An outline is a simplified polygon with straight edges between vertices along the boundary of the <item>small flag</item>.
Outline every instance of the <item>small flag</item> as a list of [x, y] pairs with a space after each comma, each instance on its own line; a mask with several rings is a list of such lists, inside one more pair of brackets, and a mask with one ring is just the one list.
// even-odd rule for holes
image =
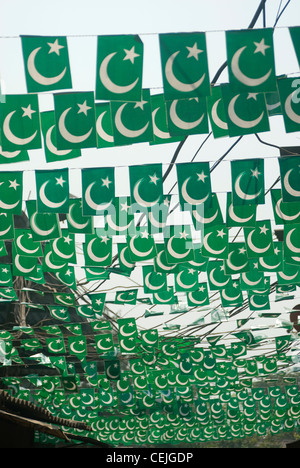
[[14, 242], [16, 250], [19, 255], [23, 255], [33, 257], [43, 257], [43, 253], [41, 243], [33, 240], [33, 237], [30, 229], [15, 229], [15, 237]]
[[286, 133], [298, 132], [300, 129], [300, 105], [299, 90], [300, 80], [293, 78], [287, 78], [283, 79], [278, 79], [278, 87], [280, 98], [282, 105], [282, 111], [285, 127]]
[[61, 236], [61, 232], [58, 215], [57, 213], [38, 213], [37, 208], [37, 201], [33, 200], [28, 200], [26, 203], [27, 212], [34, 242], [35, 241], [44, 241], [56, 238]]
[[41, 125], [43, 137], [46, 162], [49, 163], [58, 161], [62, 161], [75, 158], [81, 156], [81, 152], [80, 149], [57, 149], [56, 136], [56, 127], [55, 114], [53, 111], [41, 112]]
[[270, 220], [264, 220], [256, 222], [256, 228], [244, 228], [244, 237], [245, 237], [247, 253], [249, 258], [256, 258], [265, 256], [274, 255], [274, 248], [271, 224]]
[[95, 103], [96, 121], [97, 143], [97, 148], [105, 148], [114, 146], [114, 139], [112, 122], [111, 115], [111, 110], [110, 103]]
[[242, 93], [238, 94], [230, 89], [230, 85], [222, 85], [222, 92], [228, 126], [228, 132], [230, 137], [241, 136], [255, 133], [266, 132], [270, 130], [269, 120], [264, 93]]
[[228, 247], [229, 239], [228, 228], [223, 225], [218, 226], [206, 227], [204, 229], [203, 245], [201, 250], [203, 257], [222, 258], [226, 259], [228, 256]]
[[138, 35], [114, 35], [110, 36], [99, 36], [97, 44], [97, 64], [96, 87], [96, 100], [121, 101], [137, 101], [141, 99], [142, 87], [143, 61], [143, 43]]
[[61, 169], [59, 170], [54, 170], [50, 171], [46, 170], [35, 170], [37, 196], [37, 209], [39, 213], [69, 213], [69, 173], [68, 169]]
[[94, 223], [93, 216], [84, 216], [82, 213], [83, 208], [82, 207], [83, 205], [81, 197], [76, 199], [69, 199], [69, 211], [67, 215], [67, 219], [68, 227], [69, 232], [74, 234], [78, 233], [85, 234], [94, 234]]
[[67, 38], [63, 36], [57, 37], [33, 36], [21, 36], [24, 65], [27, 89], [28, 93], [41, 92], [62, 89], [68, 89], [72, 88], [72, 83], [70, 69], [68, 50]]
[[114, 201], [115, 195], [115, 172], [113, 167], [105, 167], [103, 168], [90, 168], [82, 169], [81, 173], [82, 179], [82, 212], [83, 216], [97, 215], [104, 214], [105, 210], [109, 209]]
[[97, 147], [96, 131], [95, 112], [94, 93], [92, 92], [75, 92], [54, 94], [54, 103], [56, 126], [55, 125], [57, 148], [62, 150], [67, 149], [73, 149]]
[[300, 202], [300, 156], [293, 156], [291, 157], [283, 157], [279, 159], [279, 164], [281, 180], [282, 200], [284, 202]]
[[142, 267], [143, 275], [143, 281], [144, 293], [147, 294], [152, 294], [155, 292], [166, 291], [168, 287], [167, 282], [167, 277], [166, 273], [158, 272], [155, 271], [154, 267], [150, 265], [150, 266], [147, 265]]
[[151, 142], [153, 141], [152, 112], [150, 98], [150, 91], [145, 89], [143, 91], [141, 100], [136, 102], [124, 101], [126, 102], [118, 101], [113, 101], [110, 103], [113, 129], [114, 141], [115, 145], [128, 145], [136, 143]]
[[38, 98], [36, 94], [27, 94], [23, 95], [9, 95], [5, 96], [5, 102], [1, 103], [1, 114], [0, 118], [1, 134], [1, 143], [3, 151], [11, 151], [22, 150], [37, 149], [42, 147], [40, 121], [40, 116]]
[[183, 263], [194, 260], [194, 247], [192, 241], [191, 229], [190, 226], [169, 226], [168, 232], [164, 234], [164, 241], [166, 253], [166, 259], [169, 264], [176, 264]]
[[271, 189], [271, 197], [274, 216], [276, 225], [286, 225], [296, 224], [300, 222], [300, 202], [283, 202], [281, 189]]
[[234, 91], [239, 92], [268, 92], [276, 90], [275, 57], [274, 59], [273, 28], [265, 28], [263, 29], [257, 29], [237, 31], [227, 31], [226, 36], [227, 56], [228, 60], [230, 88]]
[[215, 138], [227, 137], [229, 135], [228, 130], [228, 126], [225, 108], [223, 98], [222, 91], [220, 86], [215, 86], [217, 87], [212, 87], [211, 96], [207, 96], [207, 105], [209, 118], [211, 125], [214, 137]]
[[232, 198], [233, 200], [233, 196], [231, 192], [227, 192], [226, 216], [226, 223], [227, 227], [242, 227], [246, 226], [255, 227], [256, 219], [257, 206], [255, 204], [249, 205], [233, 205]]
[[179, 271], [175, 276], [175, 288], [176, 292], [183, 292], [196, 291], [199, 289], [198, 272], [196, 269], [190, 268], [183, 265], [182, 265], [180, 266], [179, 267]]
[[156, 251], [155, 244], [153, 236], [149, 235], [148, 230], [143, 230], [131, 237], [129, 235], [127, 238], [127, 244], [129, 252], [129, 255], [133, 263], [147, 260], [152, 259], [157, 255]]
[[145, 211], [147, 212], [156, 205], [161, 203], [163, 199], [163, 189], [162, 168], [162, 164], [149, 164], [151, 165], [133, 166], [129, 166], [130, 187], [131, 201], [133, 205], [132, 212]]
[[152, 112], [153, 141], [150, 142], [150, 145], [162, 144], [167, 143], [171, 143], [181, 141], [184, 137], [180, 136], [175, 137], [171, 135], [169, 131], [167, 115], [166, 110], [166, 102], [163, 94], [159, 94], [150, 96], [150, 101]]
[[105, 233], [101, 236], [89, 235], [85, 235], [85, 242], [83, 245], [83, 249], [85, 262], [85, 266], [99, 266], [103, 267], [110, 266], [112, 262], [112, 238], [108, 237]]
[[240, 274], [249, 271], [250, 267], [245, 243], [241, 242], [231, 242], [228, 246], [228, 257], [224, 261], [224, 270], [226, 275], [231, 275]]
[[209, 163], [205, 162], [201, 163], [180, 163], [176, 165], [177, 177], [179, 192], [179, 197], [182, 210], [187, 210], [189, 211], [202, 204], [211, 200], [211, 183]]
[[114, 303], [119, 304], [127, 304], [134, 305], [136, 304], [138, 291], [137, 289], [133, 289], [135, 290], [130, 290], [119, 292], [117, 292], [115, 298]]
[[197, 97], [204, 97], [210, 95], [210, 81], [207, 57], [206, 34], [200, 33], [189, 33], [159, 34], [159, 40], [163, 81], [165, 96], [166, 100], [170, 100]]
[[290, 35], [292, 40], [295, 51], [298, 61], [299, 67], [300, 65], [300, 50], [299, 46], [300, 40], [300, 28], [298, 27], [290, 27], [289, 30]]
[[207, 108], [206, 99], [195, 97], [196, 98], [182, 99], [177, 99], [170, 101], [166, 101], [167, 115], [168, 125], [169, 131], [172, 136], [184, 136], [196, 134], [209, 134], [209, 128]]
[[6, 172], [2, 171], [0, 174], [0, 209], [2, 213], [12, 214], [16, 214], [20, 215], [22, 211], [23, 184], [23, 172]]
[[232, 194], [232, 199], [233, 207], [244, 205], [253, 205], [264, 204], [265, 196], [264, 169], [264, 159], [250, 159], [248, 160], [237, 160], [231, 161]]

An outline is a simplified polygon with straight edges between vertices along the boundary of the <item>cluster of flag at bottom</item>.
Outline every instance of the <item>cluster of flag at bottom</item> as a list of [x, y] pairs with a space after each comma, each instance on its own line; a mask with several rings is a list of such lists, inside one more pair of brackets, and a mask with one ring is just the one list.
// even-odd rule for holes
[[[110, 322], [96, 321], [90, 323], [94, 338], [83, 333], [80, 324], [66, 324], [54, 327], [43, 327], [48, 337], [46, 341], [47, 351], [34, 336], [34, 328], [24, 330], [31, 337], [20, 341], [22, 345], [34, 360], [58, 369], [61, 375], [40, 377], [28, 375], [24, 378], [3, 377], [2, 382], [14, 396], [41, 404], [57, 416], [85, 422], [91, 430], [75, 432], [114, 445], [173, 443], [231, 439], [248, 436], [258, 433], [262, 435], [298, 430], [300, 414], [300, 396], [299, 387], [295, 378], [284, 376], [280, 378], [277, 373], [291, 364], [291, 359], [287, 354], [293, 338], [285, 333], [275, 339], [276, 348], [272, 356], [247, 357], [247, 352], [255, 345], [249, 333], [236, 333], [237, 340], [228, 347], [218, 344], [218, 339], [213, 339], [208, 347], [199, 347], [199, 337], [160, 337], [155, 329], [138, 332], [135, 319], [118, 319], [118, 336], [113, 336]], [[1, 352], [6, 364], [20, 361], [14, 348], [14, 331], [1, 333]], [[94, 360], [86, 348], [94, 348]], [[267, 386], [261, 384], [260, 377], [263, 381], [270, 380]], [[75, 364], [80, 365], [81, 371], [75, 371]], [[68, 347], [68, 361], [65, 354]]]

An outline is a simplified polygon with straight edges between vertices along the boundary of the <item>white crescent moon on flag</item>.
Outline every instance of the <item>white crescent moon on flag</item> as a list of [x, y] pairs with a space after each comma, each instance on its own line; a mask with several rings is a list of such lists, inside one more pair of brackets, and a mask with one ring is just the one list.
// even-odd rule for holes
[[294, 245], [291, 240], [291, 236], [292, 234], [296, 229], [297, 228], [292, 228], [294, 229], [290, 230], [286, 236], [285, 241], [288, 248], [291, 251], [298, 254], [300, 253], [300, 248], [294, 246]]
[[300, 116], [294, 111], [292, 107], [292, 103], [293, 97], [297, 91], [298, 90], [294, 91], [287, 97], [285, 104], [285, 111], [289, 118], [293, 121], [298, 124], [300, 124]]
[[48, 236], [54, 231], [55, 227], [56, 226], [52, 226], [50, 229], [46, 230], [43, 230], [38, 227], [36, 223], [36, 217], [38, 214], [36, 211], [31, 217], [30, 221], [32, 225], [33, 230], [39, 235], [42, 236]]
[[13, 115], [16, 111], [15, 110], [11, 112], [5, 117], [3, 124], [3, 132], [6, 138], [12, 143], [16, 145], [26, 145], [33, 141], [37, 134], [37, 130], [30, 136], [26, 138], [21, 138], [15, 135], [11, 130], [10, 125], [10, 121]]
[[171, 134], [170, 136], [169, 132], [165, 132], [158, 128], [156, 124], [155, 119], [156, 115], [159, 110], [159, 108], [156, 108], [152, 113], [152, 119], [154, 135], [159, 138], [162, 139], [169, 139], [171, 138]]
[[89, 207], [96, 211], [108, 209], [107, 208], [111, 205], [112, 201], [111, 199], [108, 203], [98, 204], [97, 204], [92, 200], [91, 195], [91, 191], [92, 187], [97, 183], [94, 181], [88, 186], [85, 192], [85, 200]]
[[204, 197], [200, 199], [196, 199], [190, 196], [187, 191], [187, 185], [191, 177], [190, 177], [186, 179], [182, 185], [181, 190], [182, 196], [186, 202], [190, 204], [191, 205], [198, 205], [203, 203], [209, 198], [210, 194], [209, 192], [205, 197]]
[[205, 78], [205, 73], [203, 74], [201, 78], [193, 83], [186, 84], [177, 79], [174, 74], [173, 69], [173, 64], [175, 59], [180, 52], [181, 51], [175, 51], [169, 58], [166, 63], [165, 70], [165, 75], [168, 82], [173, 88], [181, 92], [186, 93], [194, 91], [198, 89], [202, 84]]
[[72, 108], [70, 107], [63, 111], [59, 119], [59, 121], [58, 125], [59, 131], [62, 137], [69, 142], [74, 144], [78, 144], [83, 142], [89, 137], [92, 132], [92, 128], [87, 132], [85, 134], [81, 135], [78, 136], [71, 133], [66, 129], [65, 122], [66, 117], [69, 112]]
[[102, 121], [104, 117], [104, 116], [107, 112], [108, 111], [103, 111], [99, 116], [96, 121], [96, 129], [98, 134], [101, 138], [109, 143], [113, 143], [114, 142], [114, 138], [113, 136], [108, 134], [103, 128]]
[[223, 248], [219, 250], [214, 250], [208, 243], [208, 239], [212, 233], [211, 231], [210, 233], [206, 234], [203, 241], [203, 244], [206, 250], [212, 254], [217, 255], [221, 254], [226, 250], [226, 246]]
[[137, 183], [134, 188], [133, 195], [135, 200], [138, 204], [147, 208], [151, 208], [152, 207], [158, 203], [160, 199], [160, 197], [159, 197], [155, 200], [151, 202], [148, 202], [143, 199], [140, 194], [139, 191], [140, 184], [142, 183], [143, 179], [140, 179]]
[[298, 190], [293, 189], [290, 184], [289, 179], [290, 174], [293, 170], [294, 169], [290, 169], [285, 175], [284, 180], [284, 186], [286, 190], [291, 196], [296, 197], [300, 197], [300, 191]]
[[236, 102], [240, 95], [236, 95], [230, 102], [228, 108], [228, 114], [232, 122], [237, 126], [244, 129], [250, 129], [256, 127], [262, 120], [264, 116], [264, 110], [258, 118], [253, 120], [249, 121], [242, 119], [236, 114], [235, 107]]
[[253, 229], [248, 236], [247, 241], [247, 243], [250, 249], [254, 252], [261, 255], [267, 252], [269, 249], [271, 245], [271, 243], [269, 243], [266, 247], [262, 248], [260, 248], [254, 245], [252, 239], [252, 237], [255, 231], [255, 229]]
[[34, 49], [30, 54], [27, 61], [27, 68], [30, 75], [33, 80], [42, 85], [46, 86], [50, 86], [57, 83], [62, 79], [65, 74], [67, 70], [66, 66], [61, 73], [53, 77], [46, 77], [38, 72], [37, 68], [36, 70], [35, 59], [37, 54], [41, 48], [42, 47], [37, 47], [39, 48]]
[[252, 87], [256, 87], [260, 86], [269, 79], [270, 76], [272, 72], [272, 70], [270, 70], [263, 76], [259, 78], [251, 78], [244, 74], [240, 69], [239, 61], [242, 54], [247, 47], [248, 46], [243, 46], [245, 47], [240, 48], [234, 55], [231, 62], [231, 68], [232, 72], [237, 79], [239, 81], [247, 86]]
[[251, 201], [256, 199], [261, 193], [262, 189], [260, 189], [257, 193], [253, 194], [247, 194], [241, 189], [240, 184], [241, 179], [245, 173], [246, 172], [242, 172], [237, 178], [235, 182], [235, 191], [238, 197], [242, 199], [242, 200]]
[[140, 137], [147, 129], [149, 125], [149, 122], [146, 123], [145, 126], [140, 129], [136, 130], [132, 130], [125, 126], [122, 120], [122, 113], [125, 107], [128, 103], [123, 103], [118, 109], [115, 116], [115, 124], [117, 129], [123, 136], [134, 139]]
[[204, 114], [198, 119], [192, 122], [187, 122], [181, 119], [178, 115], [176, 109], [178, 102], [178, 100], [174, 100], [171, 105], [170, 108], [170, 117], [173, 123], [179, 128], [183, 130], [191, 130], [198, 126], [202, 121], [204, 117]]
[[190, 248], [187, 252], [181, 254], [174, 251], [176, 250], [173, 249], [172, 242], [175, 236], [173, 236], [168, 240], [167, 245], [167, 249], [170, 255], [174, 258], [178, 259], [178, 260], [186, 258], [189, 254], [191, 250]]
[[102, 257], [97, 256], [93, 253], [92, 248], [92, 247], [94, 243], [97, 239], [95, 238], [88, 243], [87, 248], [87, 252], [92, 261], [98, 262], [102, 262], [106, 261], [109, 257], [110, 256], [110, 252], [106, 255]]
[[212, 108], [211, 115], [214, 122], [217, 126], [223, 130], [228, 130], [228, 124], [222, 120], [220, 118], [217, 112], [217, 109], [219, 104], [221, 100], [221, 98], [215, 102]]
[[117, 53], [118, 52], [113, 52], [105, 57], [100, 66], [99, 71], [99, 76], [102, 83], [105, 87], [108, 90], [113, 93], [118, 94], [124, 94], [129, 92], [135, 87], [139, 80], [139, 78], [138, 77], [135, 81], [128, 85], [123, 86], [119, 85], [118, 85], [112, 81], [108, 74], [108, 66], [110, 61]]
[[55, 125], [53, 125], [47, 130], [45, 141], [46, 139], [46, 145], [50, 152], [58, 156], [64, 156], [70, 153], [73, 150], [58, 150], [56, 146], [53, 143], [51, 137], [53, 130], [55, 127]]
[[40, 188], [39, 193], [40, 198], [43, 204], [48, 207], [52, 209], [57, 209], [64, 205], [67, 199], [67, 197], [65, 197], [65, 199], [60, 202], [53, 202], [49, 200], [45, 193], [45, 189], [48, 183], [49, 183], [49, 179], [48, 181], [44, 182]]

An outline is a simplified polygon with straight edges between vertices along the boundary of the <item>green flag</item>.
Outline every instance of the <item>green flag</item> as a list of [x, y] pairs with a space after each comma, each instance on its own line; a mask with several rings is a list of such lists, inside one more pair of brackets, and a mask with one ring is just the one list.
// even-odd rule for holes
[[70, 354], [75, 356], [80, 359], [84, 358], [87, 354], [87, 350], [86, 337], [84, 336], [69, 336], [68, 339], [68, 347]]
[[38, 213], [37, 208], [37, 201], [33, 200], [28, 200], [26, 203], [27, 212], [34, 242], [35, 241], [43, 241], [56, 238], [61, 236], [61, 232], [58, 215], [57, 213]]
[[67, 38], [63, 36], [58, 37], [32, 36], [21, 36], [22, 48], [27, 89], [28, 93], [41, 92], [62, 89], [68, 89], [72, 88], [72, 84], [69, 61]]
[[228, 137], [228, 125], [227, 120], [223, 98], [222, 91], [220, 86], [216, 86], [211, 88], [211, 96], [207, 96], [207, 105], [209, 118], [211, 125], [214, 138]]
[[205, 98], [201, 98], [195, 97], [196, 98], [184, 99], [176, 99], [172, 101], [166, 101], [167, 115], [169, 132], [173, 136], [183, 136], [195, 134], [208, 134], [209, 132], [208, 118], [206, 100]]
[[115, 298], [114, 303], [119, 304], [125, 304], [134, 305], [136, 304], [138, 291], [139, 290], [136, 289], [132, 290], [128, 290], [120, 292], [117, 292]]
[[110, 273], [106, 268], [100, 267], [84, 267], [86, 278], [87, 281], [104, 280], [109, 279]]
[[105, 210], [110, 209], [115, 197], [115, 171], [113, 167], [98, 167], [96, 168], [87, 168], [81, 170], [82, 182], [82, 212], [83, 216], [96, 215], [104, 214]]
[[114, 147], [114, 139], [112, 122], [111, 117], [111, 109], [109, 101], [108, 103], [95, 103], [96, 120], [97, 142], [97, 147], [101, 148]]
[[270, 310], [270, 303], [269, 296], [267, 295], [262, 295], [254, 294], [249, 291], [248, 294], [249, 308], [254, 311], [265, 310]]
[[298, 132], [300, 128], [300, 99], [299, 88], [300, 80], [293, 78], [287, 78], [283, 79], [278, 79], [278, 87], [280, 98], [282, 105], [282, 111], [285, 127], [286, 133]]
[[5, 249], [5, 245], [2, 240], [10, 239], [14, 239], [14, 221], [13, 214], [8, 212], [1, 212], [0, 215], [0, 245], [2, 248], [0, 251], [0, 255], [4, 253]]
[[143, 283], [144, 293], [147, 294], [153, 294], [154, 292], [165, 291], [166, 291], [168, 287], [167, 282], [167, 277], [166, 273], [158, 272], [155, 271], [153, 266], [152, 265], [142, 266], [143, 276]]
[[233, 205], [233, 196], [232, 192], [227, 192], [226, 216], [226, 223], [227, 227], [241, 227], [248, 226], [255, 227], [256, 219], [257, 206], [255, 204], [249, 205]]
[[106, 293], [91, 293], [93, 294], [89, 294], [89, 298], [90, 298], [93, 310], [93, 311], [99, 315], [103, 315], [102, 314], [104, 308], [106, 297]]
[[216, 193], [212, 193], [211, 200], [208, 200], [201, 205], [197, 205], [192, 211], [192, 219], [195, 230], [203, 230], [203, 225], [209, 227], [216, 225], [220, 225], [223, 224], [223, 217], [219, 202], [218, 197]]
[[68, 265], [59, 271], [56, 271], [55, 274], [56, 278], [63, 284], [75, 290], [77, 289], [76, 281], [75, 270], [73, 266]]
[[288, 259], [289, 257], [296, 258], [296, 264], [300, 266], [299, 256], [300, 252], [300, 224], [297, 224], [292, 226], [285, 225], [284, 228], [284, 254], [285, 260], [288, 264], [289, 263]]
[[269, 131], [270, 129], [269, 121], [265, 97], [264, 93], [244, 93], [238, 94], [232, 91], [229, 85], [222, 85], [222, 94], [225, 106], [226, 118], [228, 125], [228, 132], [230, 137], [240, 136]]
[[56, 136], [56, 127], [55, 114], [52, 110], [47, 112], [41, 112], [41, 125], [44, 143], [45, 157], [47, 163], [66, 160], [75, 158], [81, 156], [81, 152], [80, 149], [57, 149]]
[[197, 307], [209, 305], [209, 298], [208, 287], [206, 282], [202, 283], [204, 282], [198, 284], [198, 290], [189, 292], [188, 291], [187, 296], [188, 306], [191, 307]]
[[279, 159], [279, 164], [281, 180], [282, 200], [284, 202], [299, 202], [300, 200], [300, 163], [300, 156], [292, 156], [290, 157], [283, 157]]
[[190, 226], [172, 226], [174, 225], [168, 227], [164, 234], [164, 241], [166, 253], [166, 259], [168, 263], [172, 264], [176, 264], [183, 263], [194, 260], [194, 247], [192, 241], [192, 235]]
[[105, 365], [105, 373], [108, 380], [120, 380], [121, 373], [120, 364], [119, 360], [113, 360], [109, 361], [105, 361], [104, 363]]
[[237, 307], [242, 305], [243, 303], [243, 296], [241, 287], [238, 282], [235, 281], [232, 285], [227, 288], [220, 290], [221, 302], [223, 307]]
[[224, 271], [224, 266], [223, 261], [215, 260], [211, 260], [208, 264], [207, 270], [208, 280], [210, 290], [218, 290], [226, 288], [230, 286], [232, 286], [232, 279], [230, 275], [226, 275]]
[[56, 126], [56, 136], [57, 148], [62, 150], [67, 149], [73, 149], [97, 147], [96, 132], [95, 112], [94, 93], [92, 92], [75, 92], [54, 94], [54, 102]]
[[112, 35], [108, 36], [99, 36], [97, 43], [97, 63], [96, 86], [96, 100], [121, 101], [137, 101], [141, 99], [142, 87], [143, 61], [143, 43], [138, 35]]
[[112, 262], [112, 238], [107, 236], [105, 233], [101, 236], [90, 235], [86, 234], [85, 237], [85, 242], [83, 245], [84, 256], [85, 262], [85, 266], [99, 266], [103, 267], [110, 266]]
[[118, 252], [118, 256], [120, 269], [126, 273], [130, 274], [133, 270], [135, 267], [135, 263], [131, 260], [130, 256], [130, 252], [127, 244], [119, 243], [117, 245]]
[[124, 102], [120, 101], [113, 101], [110, 103], [114, 138], [115, 145], [128, 145], [136, 143], [152, 142], [153, 140], [152, 113], [150, 99], [150, 92], [148, 89], [144, 89], [142, 93], [142, 97], [140, 101], [135, 102], [127, 101]]
[[21, 255], [25, 255], [32, 257], [43, 257], [43, 253], [41, 243], [33, 240], [33, 237], [30, 229], [15, 229], [15, 238], [14, 242], [17, 252]]
[[20, 255], [17, 251], [15, 246], [14, 243], [12, 247], [13, 251], [13, 275], [16, 276], [23, 276], [35, 273], [36, 272], [37, 262], [37, 257], [31, 257], [27, 255]]
[[56, 338], [46, 338], [46, 343], [49, 353], [54, 354], [64, 354], [66, 351], [64, 341], [60, 336], [59, 338], [55, 337]]
[[69, 169], [61, 169], [59, 170], [35, 170], [37, 197], [37, 208], [39, 213], [69, 213]]
[[228, 228], [223, 225], [218, 226], [204, 227], [204, 232], [203, 243], [201, 251], [203, 256], [206, 257], [218, 258], [222, 258], [226, 259], [228, 256], [228, 247], [229, 239]]
[[148, 226], [148, 230], [149, 234], [153, 235], [155, 234], [162, 233], [167, 224], [167, 219], [169, 214], [171, 199], [170, 195], [164, 195], [161, 203], [156, 204], [149, 210], [147, 220]]
[[295, 51], [298, 61], [299, 67], [300, 65], [300, 50], [299, 46], [300, 40], [300, 27], [296, 26], [298, 27], [290, 27], [289, 30], [290, 35], [292, 40]]
[[27, 150], [3, 151], [1, 145], [0, 146], [0, 164], [8, 164], [18, 162], [29, 161], [29, 155]]
[[224, 261], [224, 268], [225, 274], [230, 275], [238, 274], [249, 271], [250, 267], [249, 266], [249, 261], [248, 257], [245, 243], [241, 242], [233, 242], [228, 244], [228, 257]]
[[64, 261], [68, 263], [75, 264], [77, 263], [77, 257], [75, 247], [75, 235], [68, 232], [68, 230], [64, 229], [62, 231], [62, 236], [50, 241], [50, 246], [53, 252], [53, 259], [58, 261], [59, 260]]
[[183, 140], [183, 136], [172, 136], [169, 131], [167, 115], [166, 108], [166, 102], [163, 94], [158, 94], [156, 95], [150, 96], [150, 100], [152, 112], [153, 139], [150, 143], [150, 145], [162, 144], [167, 143], [171, 143]]
[[198, 276], [198, 272], [196, 269], [187, 267], [184, 265], [180, 265], [179, 270], [177, 274], [175, 274], [175, 288], [176, 292], [180, 292], [197, 291], [199, 288]]
[[163, 199], [163, 189], [162, 168], [162, 164], [149, 164], [151, 165], [133, 166], [129, 166], [130, 190], [132, 206], [132, 212], [145, 211], [147, 212], [156, 205], [161, 203]]
[[276, 90], [275, 60], [274, 56], [273, 35], [273, 28], [265, 28], [263, 29], [256, 29], [237, 31], [226, 31], [226, 43], [229, 73], [229, 82], [232, 90], [238, 92], [268, 92]]
[[116, 197], [114, 200], [114, 210], [111, 210], [104, 215], [105, 223], [105, 230], [109, 236], [113, 236], [126, 235], [130, 230], [134, 230], [134, 216], [131, 211], [131, 201], [130, 197]]
[[212, 194], [211, 193], [211, 183], [209, 163], [205, 162], [196, 163], [180, 163], [176, 165], [178, 187], [179, 191], [179, 197], [181, 209], [190, 211], [198, 206], [211, 201]]
[[[153, 294], [153, 303], [156, 304], [164, 305], [169, 304], [177, 304], [178, 302], [178, 298], [174, 293], [174, 288], [171, 286], [169, 286], [167, 291], [161, 292], [157, 292]], [[157, 315], [161, 315], [161, 313], [157, 313]], [[150, 316], [149, 313], [148, 316]]]
[[0, 117], [1, 133], [1, 143], [3, 151], [9, 151], [37, 149], [42, 147], [40, 124], [40, 117], [38, 97], [36, 94], [26, 94], [24, 95], [9, 95], [5, 96], [5, 102], [1, 102], [1, 113]]
[[250, 267], [250, 271], [242, 273], [241, 274], [241, 289], [244, 290], [255, 290], [256, 294], [258, 291], [264, 287], [264, 274], [263, 272], [258, 270], [258, 268], [255, 268], [255, 263], [250, 261], [249, 263]]
[[237, 160], [231, 161], [232, 194], [232, 199], [233, 207], [244, 205], [256, 205], [265, 203], [264, 161], [263, 159], [249, 159], [247, 160]]
[[131, 237], [129, 235], [127, 238], [127, 244], [130, 258], [133, 263], [147, 260], [152, 259], [156, 256], [156, 251], [155, 244], [153, 236], [149, 235], [148, 230], [143, 230]]
[[2, 213], [8, 213], [21, 215], [22, 210], [23, 183], [23, 172], [6, 172], [2, 171], [0, 174], [0, 209]]
[[198, 32], [196, 33], [185, 33], [159, 34], [159, 40], [163, 81], [165, 96], [166, 100], [170, 100], [197, 97], [204, 97], [210, 95], [210, 80], [208, 67], [206, 41], [206, 37], [205, 33]]
[[247, 253], [249, 258], [256, 258], [264, 256], [274, 255], [274, 248], [271, 224], [270, 220], [263, 220], [256, 223], [256, 228], [244, 228], [244, 237], [245, 237]]
[[274, 242], [274, 255], [265, 256], [261, 257], [258, 258], [258, 268], [260, 271], [271, 272], [280, 271], [282, 270], [283, 254], [283, 250], [282, 243], [280, 242]]
[[271, 192], [271, 196], [272, 204], [274, 215], [276, 225], [287, 225], [296, 224], [300, 223], [300, 202], [283, 202], [281, 189], [272, 189]]
[[8, 286], [13, 287], [13, 279], [12, 274], [11, 265], [7, 264], [0, 264], [0, 287]]
[[60, 306], [48, 306], [49, 311], [52, 318], [57, 319], [60, 321], [69, 322], [70, 320], [70, 318], [68, 308]]
[[94, 223], [93, 216], [84, 216], [82, 213], [83, 207], [82, 198], [77, 198], [75, 199], [69, 199], [69, 211], [67, 215], [67, 219], [68, 227], [69, 232], [74, 234], [78, 233], [85, 234], [94, 234]]
[[114, 347], [112, 333], [102, 333], [104, 334], [96, 335], [94, 337], [96, 345], [96, 349], [99, 354], [105, 354], [111, 351], [113, 351]]

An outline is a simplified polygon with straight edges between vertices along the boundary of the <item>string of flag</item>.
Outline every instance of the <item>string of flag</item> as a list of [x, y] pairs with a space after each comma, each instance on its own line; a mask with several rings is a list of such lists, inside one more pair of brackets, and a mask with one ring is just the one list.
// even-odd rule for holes
[[[300, 155], [278, 157], [278, 185], [266, 194], [264, 158], [230, 160], [231, 191], [226, 193], [225, 214], [220, 205], [219, 194], [213, 191], [210, 161], [174, 163], [180, 211], [190, 214], [191, 224], [169, 224], [171, 196], [164, 192], [163, 164], [128, 165], [130, 196], [116, 196], [116, 167], [80, 168], [81, 194], [75, 197], [70, 194], [70, 168], [34, 171], [36, 199], [23, 200], [24, 171], [2, 171], [0, 176], [0, 300], [3, 306], [25, 307], [29, 314], [38, 313], [41, 325], [0, 328], [0, 361], [3, 368], [27, 367], [31, 362], [48, 368], [49, 375], [28, 375], [24, 378], [1, 377], [1, 383], [11, 394], [43, 405], [57, 416], [87, 422], [91, 429], [79, 433], [113, 445], [156, 444], [220, 440], [299, 429], [300, 403], [297, 379], [284, 374], [294, 363], [291, 352], [297, 344], [297, 318], [287, 320], [272, 311], [270, 295], [275, 292], [275, 302], [295, 299], [300, 281], [299, 257], [300, 221]], [[143, 42], [138, 35], [97, 36], [95, 91], [73, 91], [67, 37], [20, 36], [27, 94], [1, 96], [0, 119], [1, 163], [28, 161], [30, 150], [43, 149], [47, 163], [80, 157], [83, 149], [118, 147], [141, 143], [153, 145], [180, 142], [190, 135], [208, 135], [211, 129], [214, 138], [237, 137], [269, 131], [271, 116], [282, 115], [286, 133], [296, 133], [300, 127], [299, 83], [295, 77], [276, 76], [272, 28], [225, 32], [229, 83], [211, 86], [205, 32], [159, 34], [163, 93], [151, 95], [151, 89], [143, 89]], [[119, 317], [113, 328], [108, 309], [114, 303], [120, 307], [144, 305], [143, 320], [162, 316], [166, 305], [174, 316], [194, 310], [199, 312], [197, 319], [188, 325], [192, 330], [188, 336], [176, 334], [181, 325], [167, 321], [162, 329], [171, 335], [160, 335], [157, 327], [140, 330], [136, 318]], [[74, 268], [79, 266], [79, 248], [86, 282], [106, 282], [113, 273], [129, 278], [139, 268], [141, 282], [129, 287], [106, 291], [101, 287], [78, 294], [79, 282]], [[239, 311], [246, 306], [253, 316], [262, 320], [278, 318], [280, 335], [270, 339], [263, 328], [252, 329], [251, 317], [235, 322], [228, 310]], [[266, 205], [267, 197], [271, 202], [275, 226], [280, 226], [282, 238], [275, 238], [270, 216], [262, 220], [257, 217], [258, 207]], [[237, 325], [232, 337], [205, 328], [229, 320]], [[37, 286], [47, 284], [48, 275], [54, 276], [63, 291], [42, 293]], [[300, 27], [289, 28], [293, 48], [300, 64]], [[41, 112], [39, 102], [42, 93], [53, 93], [54, 110]], [[17, 277], [36, 285], [33, 289], [18, 288], [15, 281]], [[16, 216], [25, 216], [28, 227], [16, 227]], [[229, 232], [238, 229], [239, 239], [231, 240]], [[136, 214], [144, 215], [144, 224], [136, 223]], [[262, 346], [269, 343], [270, 356]], [[78, 303], [76, 294], [87, 301]], [[26, 300], [18, 297], [27, 290]]]

